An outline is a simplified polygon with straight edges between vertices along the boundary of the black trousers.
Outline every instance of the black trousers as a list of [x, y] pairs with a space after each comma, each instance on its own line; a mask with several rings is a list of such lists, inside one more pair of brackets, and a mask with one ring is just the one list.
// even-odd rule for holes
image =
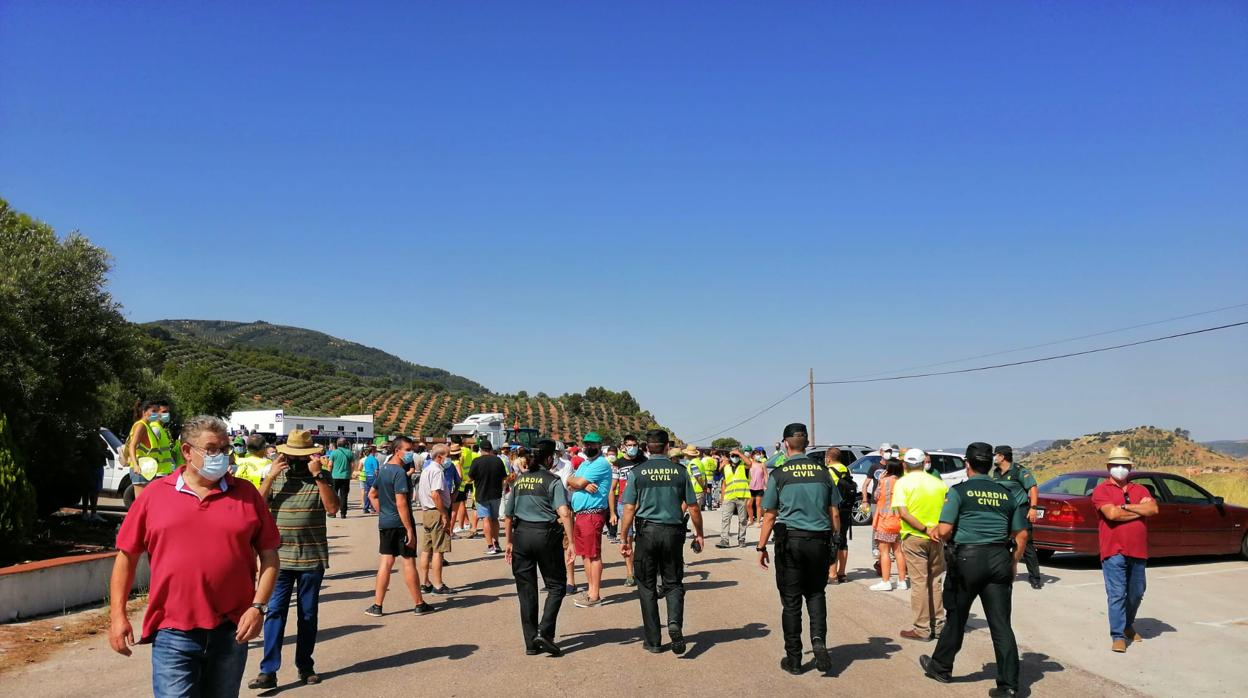
[[1011, 625], [1013, 567], [1009, 548], [1003, 544], [988, 546], [955, 546], [956, 550], [947, 549], [948, 570], [945, 583], [943, 600], [946, 612], [946, 622], [932, 656], [934, 668], [943, 673], [951, 672], [956, 654], [960, 651], [971, 605], [976, 598], [980, 599], [986, 616], [994, 648], [998, 674], [997, 687], [1019, 690], [1019, 660], [1017, 644]]
[[347, 507], [350, 491], [350, 485], [351, 481], [349, 478], [345, 479], [333, 478], [333, 487], [340, 503], [339, 510], [339, 516], [345, 517], [348, 506]]
[[[634, 570], [642, 614], [644, 641], [647, 647], [658, 647], [662, 645], [661, 629], [657, 599], [662, 596], [666, 600], [668, 628], [679, 630], [683, 627], [683, 615], [685, 590], [683, 583], [683, 549], [686, 531], [682, 525], [665, 525], [639, 522], [636, 527], [634, 562]], [[656, 590], [656, 582], [660, 577], [662, 581], [661, 591]]]
[[809, 617], [812, 642], [817, 639], [826, 641], [826, 594], [827, 572], [832, 558], [830, 544], [831, 532], [813, 533], [787, 531], [777, 534], [775, 561], [776, 582], [782, 606], [782, 626], [786, 656], [800, 660], [802, 653], [802, 603], [804, 598]]
[[[567, 579], [562, 547], [563, 529], [556, 525], [532, 524], [519, 524], [513, 528], [512, 569], [516, 584], [519, 601], [522, 632], [526, 649], [534, 649], [533, 640], [538, 634], [549, 640], [554, 640], [558, 615], [566, 592]], [[546, 599], [540, 623], [538, 619], [538, 598], [537, 575], [539, 569], [547, 591]]]
[[1034, 531], [1030, 523], [1028, 526], [1028, 536], [1022, 559], [1026, 566], [1028, 573], [1028, 579], [1030, 583], [1042, 582], [1043, 578], [1041, 575], [1038, 557], [1034, 541]]

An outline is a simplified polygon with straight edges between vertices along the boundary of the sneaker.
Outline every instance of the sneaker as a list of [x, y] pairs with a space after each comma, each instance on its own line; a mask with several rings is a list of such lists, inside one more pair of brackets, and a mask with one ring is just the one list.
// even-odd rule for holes
[[838, 585], [847, 583], [847, 575], [839, 575], [835, 578]]
[[895, 587], [893, 582], [891, 581], [881, 581], [874, 584], [869, 587], [869, 590], [874, 591], [893, 591]]
[[1035, 590], [1042, 590], [1044, 585], [1042, 581], [1037, 580], [1030, 582], [1030, 586]]
[[1125, 639], [1116, 639], [1112, 641], [1111, 650], [1116, 653], [1122, 653], [1126, 652], [1127, 648], [1127, 644]]
[[433, 589], [431, 593], [439, 595], [448, 596], [453, 595], [457, 593], [455, 589], [451, 588], [445, 584], [442, 584], [441, 586]]
[[420, 586], [420, 590], [422, 594], [428, 594], [432, 593], [433, 589], [432, 584], [424, 584]]
[[897, 583], [897, 588], [900, 590], [909, 590], [910, 585], [908, 580], [902, 580]]
[[373, 604], [368, 607], [364, 612], [365, 614], [370, 616], [379, 617], [383, 616], [383, 610], [382, 606], [377, 604]]
[[434, 611], [434, 607], [426, 602], [422, 602], [413, 608], [413, 613], [416, 615], [424, 615], [430, 613]]
[[732, 547], [727, 541], [721, 540], [716, 545], [717, 548], [726, 549]]
[[628, 587], [634, 587], [637, 585], [635, 577], [631, 576], [627, 576], [624, 584]]
[[88, 520], [95, 523], [104, 524], [108, 521], [97, 513], [93, 513]]
[[492, 547], [487, 547], [485, 551], [485, 555], [492, 556], [500, 554], [500, 552], [497, 548], [490, 546]]
[[683, 655], [687, 649], [687, 643], [683, 636], [681, 629], [674, 627], [669, 627], [669, 635], [671, 639], [671, 651], [676, 655]]
[[602, 604], [601, 598], [595, 599], [589, 599], [587, 592], [581, 594], [575, 599], [574, 604], [576, 607], [583, 608], [591, 608], [596, 607]]
[[872, 555], [873, 559], [878, 559], [879, 557], [879, 551], [877, 548], [873, 548], [872, 551]]
[[817, 670], [825, 673], [831, 670], [831, 659], [823, 639], [812, 639], [812, 650], [815, 660]]
[[571, 596], [575, 595], [577, 592], [577, 587], [571, 583], [566, 586], [566, 595]]
[[276, 675], [272, 673], [268, 673], [260, 672], [257, 677], [247, 684], [247, 688], [253, 690], [266, 690], [273, 689], [277, 687]]

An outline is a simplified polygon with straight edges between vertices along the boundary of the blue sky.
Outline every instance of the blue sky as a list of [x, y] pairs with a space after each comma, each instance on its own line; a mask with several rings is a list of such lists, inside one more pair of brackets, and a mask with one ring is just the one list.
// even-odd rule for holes
[[[818, 380], [847, 377], [1004, 350], [1248, 301], [1248, 11], [1242, 3], [807, 3], [377, 3], [47, 3], [10, 0], [0, 5], [0, 196], [63, 231], [79, 230], [116, 256], [111, 289], [134, 321], [173, 317], [268, 321], [317, 329], [471, 377], [498, 391], [580, 391], [593, 384], [628, 390], [687, 439], [718, 431], [798, 386], [813, 366]], [[1244, 328], [1116, 353], [969, 376], [817, 390], [817, 440], [955, 446], [974, 440], [1017, 443], [1143, 424], [1188, 427], [1197, 438], [1248, 438]], [[1243, 309], [1005, 357], [1023, 358], [1248, 319]], [[746, 441], [772, 443], [785, 423], [807, 417], [804, 395], [730, 433]]]

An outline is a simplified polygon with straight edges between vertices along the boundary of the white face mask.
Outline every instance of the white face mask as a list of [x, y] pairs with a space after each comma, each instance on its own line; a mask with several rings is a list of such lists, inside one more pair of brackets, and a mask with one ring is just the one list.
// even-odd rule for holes
[[221, 453], [214, 455], [204, 455], [202, 465], [198, 470], [201, 476], [210, 481], [215, 482], [220, 480], [227, 472], [230, 466], [229, 457], [229, 453]]
[[1125, 481], [1131, 472], [1129, 468], [1125, 466], [1114, 466], [1109, 469], [1110, 476], [1114, 479], [1120, 481]]

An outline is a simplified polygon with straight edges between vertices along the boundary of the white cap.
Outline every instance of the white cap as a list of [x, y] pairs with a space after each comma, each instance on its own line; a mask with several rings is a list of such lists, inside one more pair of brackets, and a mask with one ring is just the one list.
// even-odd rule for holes
[[924, 464], [926, 455], [924, 451], [918, 448], [912, 448], [905, 451], [903, 458], [903, 460], [906, 464], [915, 465]]
[[889, 443], [885, 442], [880, 445], [879, 451], [882, 456], [887, 452], [891, 452], [895, 451], [895, 447]]

